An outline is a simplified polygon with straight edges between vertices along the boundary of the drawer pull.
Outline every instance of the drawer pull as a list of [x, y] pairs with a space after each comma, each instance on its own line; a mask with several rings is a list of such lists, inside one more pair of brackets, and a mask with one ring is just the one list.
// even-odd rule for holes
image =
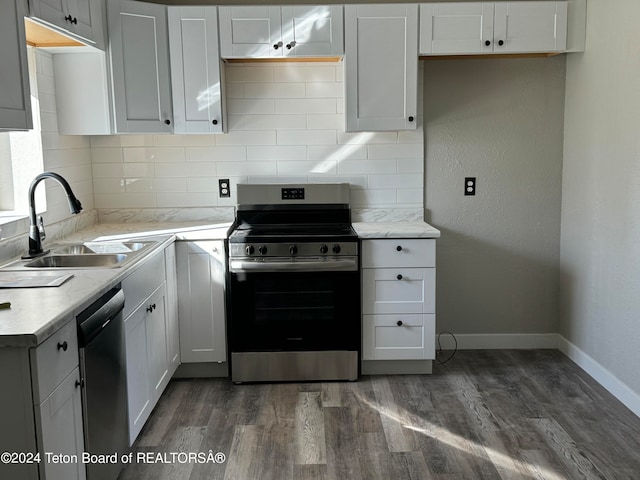
[[84, 387], [84, 380], [82, 379], [78, 380], [76, 380], [75, 385], [76, 388], [80, 387]]
[[399, 244], [396, 248], [397, 251], [399, 252], [403, 250], [403, 247], [400, 245]]
[[62, 349], [62, 350], [66, 352], [68, 349], [68, 343], [66, 340], [61, 343], [58, 343], [57, 346], [58, 350]]
[[404, 323], [400, 320], [399, 319], [396, 323], [397, 326], [402, 326], [403, 324]]
[[396, 278], [398, 279], [396, 280], [402, 280], [403, 278], [404, 277], [400, 274], [398, 274]]

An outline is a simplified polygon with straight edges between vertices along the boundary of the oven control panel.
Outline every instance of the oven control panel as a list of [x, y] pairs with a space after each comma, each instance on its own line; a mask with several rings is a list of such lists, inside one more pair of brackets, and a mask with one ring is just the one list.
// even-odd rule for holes
[[331, 242], [325, 243], [313, 242], [285, 243], [259, 243], [255, 244], [239, 243], [230, 243], [229, 248], [230, 257], [305, 257], [303, 256], [314, 257], [358, 256], [358, 247], [357, 242], [353, 242], [335, 243]]
[[287, 188], [281, 188], [281, 200], [304, 200], [305, 196], [305, 189], [300, 187], [294, 188], [289, 187]]

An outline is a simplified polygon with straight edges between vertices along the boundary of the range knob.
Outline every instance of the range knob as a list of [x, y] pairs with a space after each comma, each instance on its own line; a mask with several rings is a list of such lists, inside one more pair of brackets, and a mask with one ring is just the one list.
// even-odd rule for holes
[[320, 247], [320, 251], [323, 255], [324, 254], [328, 253], [328, 246], [325, 244], [324, 244]]
[[248, 245], [245, 250], [247, 255], [251, 255], [253, 254], [255, 250], [253, 246], [252, 245]]
[[297, 253], [298, 249], [296, 245], [291, 245], [289, 248], [289, 252], [291, 256], [295, 255]]
[[333, 253], [337, 254], [340, 253], [341, 249], [340, 245], [336, 244], [334, 244], [332, 249]]
[[264, 245], [263, 245], [258, 248], [258, 252], [262, 255], [265, 255], [267, 252], [267, 247]]

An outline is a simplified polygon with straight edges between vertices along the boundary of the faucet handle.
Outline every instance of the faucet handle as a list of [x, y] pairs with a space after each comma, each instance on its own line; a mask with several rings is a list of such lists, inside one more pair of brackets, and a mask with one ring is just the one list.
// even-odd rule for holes
[[39, 235], [41, 240], [44, 240], [46, 238], [46, 234], [44, 226], [43, 218], [42, 216], [38, 216], [38, 229]]

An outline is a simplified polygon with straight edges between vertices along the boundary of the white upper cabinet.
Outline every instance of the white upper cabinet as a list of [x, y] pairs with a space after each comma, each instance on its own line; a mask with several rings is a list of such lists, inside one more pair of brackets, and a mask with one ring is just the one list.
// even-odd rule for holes
[[372, 131], [416, 129], [418, 67], [418, 4], [381, 4], [379, 5], [345, 5], [345, 81], [346, 131]]
[[420, 4], [420, 55], [486, 54], [548, 52], [557, 52], [566, 50], [567, 26], [567, 1], [521, 1], [517, 2], [470, 2], [434, 3]]
[[343, 5], [326, 6], [267, 6], [219, 7], [221, 52], [222, 58], [314, 57], [319, 56], [341, 56], [344, 50], [343, 33]]
[[91, 44], [100, 48], [104, 48], [103, 13], [101, 0], [30, 0], [30, 16], [37, 20], [54, 28], [81, 38], [86, 43]]
[[2, 66], [0, 70], [0, 129], [23, 130], [32, 128], [32, 121], [27, 53], [24, 20], [25, 13], [24, 0], [14, 0], [3, 3], [3, 11], [0, 17], [0, 62]]
[[166, 6], [157, 4], [127, 0], [109, 0], [107, 6], [113, 95], [116, 133], [169, 133], [173, 131], [173, 117], [171, 95]]
[[221, 64], [219, 51], [217, 7], [168, 7], [168, 18], [174, 124], [174, 133], [222, 133], [224, 129], [223, 118]]

